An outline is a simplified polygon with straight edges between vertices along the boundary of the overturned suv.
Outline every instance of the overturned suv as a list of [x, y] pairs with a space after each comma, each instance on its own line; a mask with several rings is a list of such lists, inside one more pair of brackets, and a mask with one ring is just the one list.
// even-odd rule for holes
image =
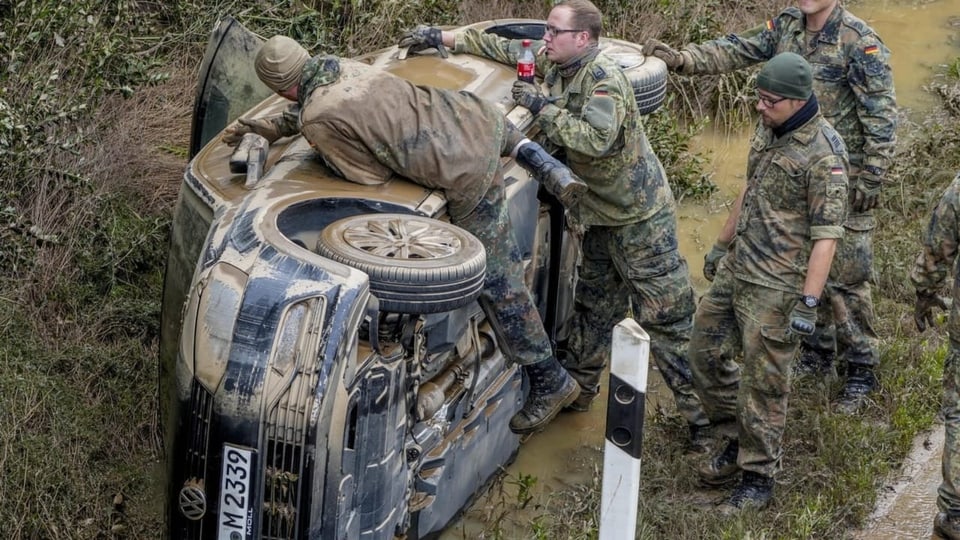
[[[524, 402], [521, 371], [507, 361], [476, 300], [484, 281], [485, 249], [472, 235], [448, 223], [443, 195], [397, 177], [378, 187], [351, 183], [325, 167], [302, 137], [283, 138], [258, 155], [250, 147], [247, 162], [236, 166], [237, 153], [220, 141], [219, 132], [234, 119], [281, 113], [287, 103], [262, 86], [251, 69], [261, 40], [227, 17], [214, 30], [203, 65], [195, 109], [190, 161], [177, 204], [164, 288], [160, 358], [161, 410], [167, 466], [166, 536], [179, 539], [418, 538], [436, 536], [515, 455], [521, 442], [508, 423]], [[513, 233], [525, 257], [525, 276], [550, 335], [556, 340], [571, 312], [577, 245], [557, 201], [515, 163], [503, 162]], [[469, 90], [497, 104], [521, 130], [532, 131], [530, 113], [512, 105], [513, 68], [465, 54], [442, 58], [432, 50], [416, 56], [393, 47], [358, 58], [419, 84]], [[634, 84], [641, 111], [650, 112], [662, 102], [666, 81], [665, 65], [626, 42], [604, 39], [601, 52], [616, 57]], [[510, 38], [541, 37], [543, 21], [507, 20], [472, 25]]]

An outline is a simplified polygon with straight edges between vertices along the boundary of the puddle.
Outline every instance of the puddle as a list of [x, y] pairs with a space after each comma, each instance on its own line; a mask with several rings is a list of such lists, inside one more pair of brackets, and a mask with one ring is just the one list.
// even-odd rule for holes
[[[602, 394], [590, 413], [563, 413], [544, 431], [524, 442], [516, 461], [508, 467], [503, 482], [478, 499], [462, 519], [452, 525], [440, 538], [444, 540], [484, 538], [520, 538], [530, 536], [530, 523], [538, 516], [534, 508], [518, 512], [516, 503], [523, 478], [536, 478], [536, 483], [526, 486], [534, 500], [575, 484], [591, 484], [603, 465], [598, 458], [602, 444], [606, 396]], [[917, 121], [934, 106], [936, 100], [921, 89], [931, 79], [934, 67], [949, 63], [960, 54], [959, 39], [960, 0], [941, 0], [915, 5], [899, 0], [868, 0], [852, 7], [853, 11], [875, 28], [893, 52], [892, 60], [899, 107]], [[723, 130], [707, 132], [695, 138], [694, 149], [708, 154], [718, 191], [708, 202], [682, 204], [678, 210], [680, 251], [688, 260], [695, 289], [702, 292], [709, 284], [702, 276], [702, 258], [711, 247], [728, 214], [727, 207], [737, 196], [743, 181], [751, 127], [738, 133], [728, 133]], [[920, 440], [897, 484], [892, 485], [865, 530], [851, 533], [858, 539], [891, 539], [929, 537], [935, 512], [936, 488], [940, 481], [939, 456], [942, 440], [942, 425], [938, 435], [929, 433], [929, 450]], [[646, 410], [655, 411], [658, 403], [673, 412], [672, 397], [651, 365]]]

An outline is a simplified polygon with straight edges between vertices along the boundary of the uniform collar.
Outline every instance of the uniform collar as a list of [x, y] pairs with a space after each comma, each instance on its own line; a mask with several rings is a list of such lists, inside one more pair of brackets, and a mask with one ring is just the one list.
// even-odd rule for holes
[[[844, 11], [842, 5], [838, 2], [834, 9], [826, 21], [823, 27], [818, 33], [818, 41], [834, 44], [839, 43], [840, 28]], [[804, 15], [804, 29], [806, 18]]]
[[600, 51], [596, 44], [591, 44], [582, 54], [564, 64], [557, 66], [561, 77], [566, 78], [570, 77], [576, 74], [584, 64], [594, 59]]

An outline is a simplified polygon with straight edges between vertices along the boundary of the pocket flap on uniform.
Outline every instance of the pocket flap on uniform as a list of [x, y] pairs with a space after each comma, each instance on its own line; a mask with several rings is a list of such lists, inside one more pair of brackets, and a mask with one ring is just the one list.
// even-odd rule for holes
[[873, 215], [865, 214], [867, 215], [858, 215], [848, 216], [844, 226], [850, 230], [861, 232], [873, 230], [876, 226], [876, 221]]

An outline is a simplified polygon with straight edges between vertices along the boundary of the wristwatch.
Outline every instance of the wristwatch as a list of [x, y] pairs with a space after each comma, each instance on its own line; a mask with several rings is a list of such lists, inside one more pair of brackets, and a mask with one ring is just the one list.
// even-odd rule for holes
[[817, 297], [810, 295], [803, 295], [799, 298], [807, 307], [812, 308], [818, 307], [820, 305], [820, 301]]

